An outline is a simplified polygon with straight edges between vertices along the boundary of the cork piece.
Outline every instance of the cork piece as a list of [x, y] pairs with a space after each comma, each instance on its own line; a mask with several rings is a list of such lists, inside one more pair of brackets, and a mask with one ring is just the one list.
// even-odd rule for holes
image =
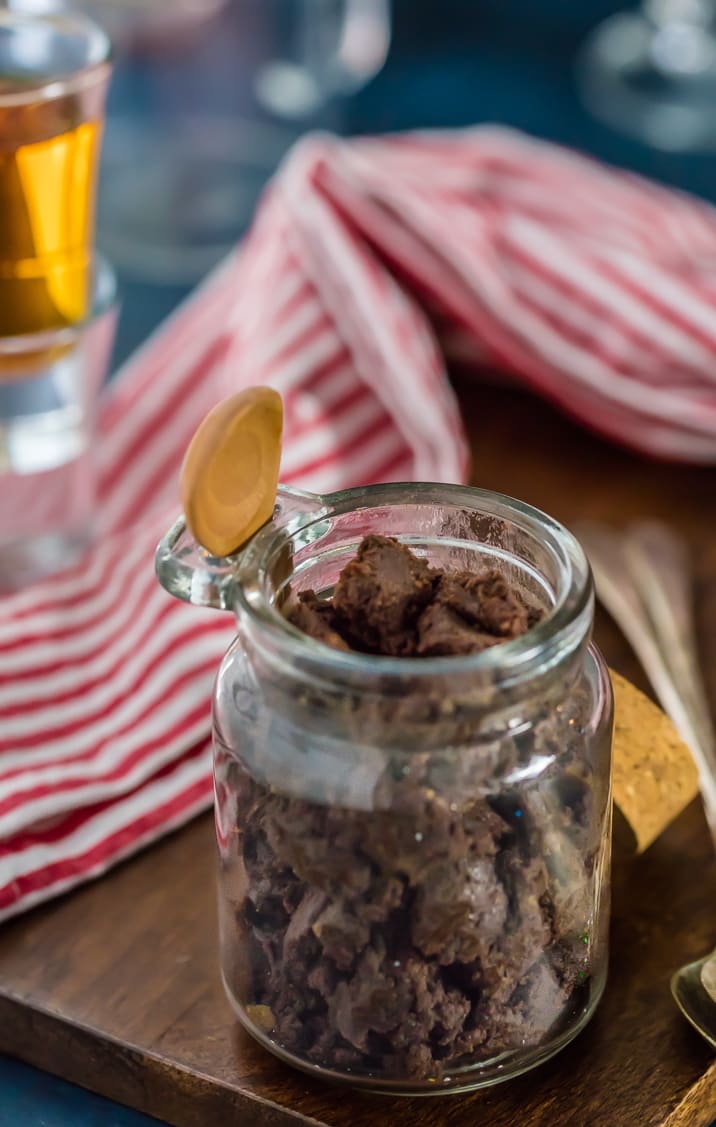
[[280, 464], [283, 415], [281, 396], [269, 387], [252, 387], [221, 402], [206, 416], [189, 444], [181, 470], [180, 482], [182, 503], [188, 527], [197, 541], [213, 555], [219, 557], [231, 555], [273, 516]]
[[610, 670], [615, 699], [615, 722], [613, 752], [613, 786], [614, 800], [628, 821], [636, 838], [638, 853], [646, 850], [699, 793], [698, 773], [687, 745], [682, 740], [672, 722], [661, 709], [620, 675]]

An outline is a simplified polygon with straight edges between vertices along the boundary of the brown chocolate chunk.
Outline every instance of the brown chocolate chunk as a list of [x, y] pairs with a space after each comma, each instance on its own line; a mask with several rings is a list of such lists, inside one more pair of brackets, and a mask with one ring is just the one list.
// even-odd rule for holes
[[517, 592], [511, 588], [499, 573], [491, 571], [481, 575], [466, 573], [442, 574], [435, 596], [436, 602], [449, 608], [466, 623], [499, 640], [514, 638], [526, 632], [529, 627], [527, 607]]
[[313, 638], [339, 649], [351, 649], [389, 656], [444, 656], [476, 653], [526, 632], [536, 620], [520, 596], [495, 570], [477, 576], [468, 572], [446, 572], [433, 568], [394, 538], [371, 535], [363, 539], [355, 558], [343, 569], [331, 599], [319, 599], [313, 591], [302, 592], [285, 611], [290, 621]]
[[479, 652], [499, 643], [502, 639], [496, 638], [469, 624], [448, 606], [436, 601], [425, 609], [418, 622], [418, 634], [417, 655], [426, 657], [435, 656], [465, 655]]
[[341, 632], [357, 649], [393, 656], [411, 654], [415, 648], [417, 618], [432, 596], [437, 576], [428, 564], [395, 539], [369, 535], [362, 542], [355, 558], [343, 569], [332, 599]]
[[299, 594], [297, 599], [286, 607], [286, 616], [292, 624], [313, 638], [337, 649], [348, 650], [349, 646], [335, 629], [335, 610], [329, 601], [319, 599], [313, 590], [307, 590]]

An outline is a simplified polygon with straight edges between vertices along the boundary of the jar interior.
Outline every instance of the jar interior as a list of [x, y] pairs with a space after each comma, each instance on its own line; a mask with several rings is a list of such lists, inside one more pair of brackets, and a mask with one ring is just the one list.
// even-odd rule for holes
[[[587, 582], [587, 564], [567, 533], [543, 514], [509, 499], [452, 486], [384, 486], [370, 491], [350, 491], [328, 499], [329, 511], [280, 539], [270, 539], [259, 571], [263, 597], [268, 604], [281, 606], [289, 593], [311, 589], [322, 595], [330, 595], [344, 566], [354, 557], [362, 538], [371, 534], [394, 537], [438, 568], [479, 573], [497, 569], [521, 594], [529, 606], [542, 612], [543, 622], [572, 599]], [[369, 501], [378, 492], [377, 504]]]

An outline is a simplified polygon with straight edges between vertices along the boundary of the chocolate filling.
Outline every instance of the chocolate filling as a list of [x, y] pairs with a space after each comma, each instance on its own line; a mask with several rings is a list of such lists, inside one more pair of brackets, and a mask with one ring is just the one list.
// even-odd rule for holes
[[[356, 731], [376, 721], [396, 726], [415, 720], [446, 726], [446, 752], [388, 755], [369, 810], [292, 796], [244, 771], [239, 789], [237, 819], [245, 894], [236, 912], [247, 964], [240, 1001], [261, 1016], [261, 1027], [287, 1052], [323, 1068], [365, 1075], [439, 1080], [451, 1070], [507, 1051], [536, 1047], [583, 1009], [589, 993], [590, 922], [595, 908], [594, 860], [600, 841], [586, 724], [589, 708], [586, 693], [575, 687], [564, 702], [538, 704], [524, 732], [503, 731], [490, 747], [463, 754], [448, 738], [466, 732], [458, 703], [428, 696], [350, 704]], [[540, 616], [499, 573], [447, 572], [434, 568], [393, 539], [369, 535], [343, 571], [330, 599], [306, 590], [283, 608], [289, 621], [315, 639], [339, 649], [378, 655], [422, 657], [478, 653], [527, 632]], [[535, 782], [504, 788], [505, 767], [529, 763], [537, 755], [551, 762]]]

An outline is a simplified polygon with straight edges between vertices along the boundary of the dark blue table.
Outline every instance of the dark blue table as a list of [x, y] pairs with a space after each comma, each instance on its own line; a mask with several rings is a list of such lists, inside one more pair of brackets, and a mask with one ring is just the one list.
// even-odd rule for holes
[[[582, 0], [576, 5], [555, 0], [395, 0], [395, 35], [388, 66], [371, 85], [345, 104], [330, 107], [316, 124], [350, 133], [390, 131], [414, 127], [467, 125], [480, 121], [502, 122], [585, 150], [601, 158], [716, 200], [716, 178], [713, 158], [658, 153], [619, 137], [590, 118], [580, 105], [575, 92], [573, 62], [577, 47], [596, 22], [624, 5], [610, 0]], [[145, 1127], [158, 1123], [21, 1064], [0, 1058], [0, 1127]], [[243, 69], [236, 66], [236, 50], [247, 50], [241, 31], [242, 6], [256, 0], [236, 0], [214, 42], [203, 42], [193, 63], [220, 107], [259, 118]], [[155, 286], [122, 277], [123, 310], [114, 362], [125, 359], [188, 291], [187, 286]], [[151, 56], [118, 63], [109, 112], [140, 116], [152, 72]]]

